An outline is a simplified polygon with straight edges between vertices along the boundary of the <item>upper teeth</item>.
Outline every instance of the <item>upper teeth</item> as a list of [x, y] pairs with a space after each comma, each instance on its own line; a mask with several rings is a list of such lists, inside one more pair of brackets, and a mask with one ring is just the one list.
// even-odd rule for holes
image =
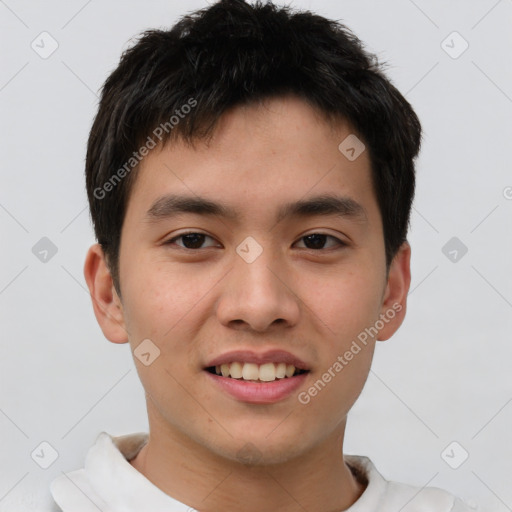
[[232, 362], [234, 363], [218, 365], [215, 368], [216, 373], [225, 377], [230, 377], [238, 379], [249, 380], [272, 381], [276, 379], [280, 379], [293, 376], [296, 369], [294, 365], [283, 363], [267, 363], [259, 365], [254, 363], [250, 363]]

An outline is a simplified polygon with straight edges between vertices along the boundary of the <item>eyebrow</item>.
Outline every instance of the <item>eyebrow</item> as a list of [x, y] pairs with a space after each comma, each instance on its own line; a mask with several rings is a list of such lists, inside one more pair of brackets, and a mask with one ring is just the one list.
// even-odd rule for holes
[[[325, 194], [287, 203], [281, 206], [276, 215], [276, 223], [291, 217], [336, 216], [343, 218], [349, 218], [356, 221], [363, 222], [367, 221], [366, 211], [362, 205], [349, 197]], [[230, 220], [235, 220], [238, 216], [236, 210], [224, 203], [197, 196], [163, 195], [155, 201], [146, 213], [145, 222], [153, 223], [182, 214], [192, 214], [221, 217]]]

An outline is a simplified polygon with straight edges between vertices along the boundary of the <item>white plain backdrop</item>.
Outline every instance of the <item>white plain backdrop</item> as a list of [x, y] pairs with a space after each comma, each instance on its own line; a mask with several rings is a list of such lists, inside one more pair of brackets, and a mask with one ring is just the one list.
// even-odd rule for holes
[[[512, 511], [512, 372], [512, 179], [510, 150], [512, 137], [512, 0], [395, 0], [383, 2], [364, 0], [295, 0], [289, 4], [345, 22], [379, 58], [389, 63], [387, 74], [416, 109], [424, 129], [423, 149], [417, 163], [417, 189], [409, 239], [412, 246], [412, 283], [405, 323], [392, 339], [378, 344], [372, 372], [349, 418], [344, 451], [369, 456], [386, 478], [421, 486], [429, 484], [481, 502], [488, 510]], [[86, 141], [96, 109], [98, 91], [132, 37], [149, 28], [168, 28], [184, 13], [206, 6], [206, 1], [56, 0], [52, 1], [2, 0], [0, 4], [0, 122], [1, 158], [0, 225], [2, 243], [0, 273], [1, 354], [0, 359], [0, 511], [17, 512], [42, 510], [50, 499], [48, 483], [59, 474], [83, 467], [84, 455], [102, 429], [115, 436], [148, 429], [144, 396], [128, 346], [108, 343], [96, 322], [82, 271], [86, 250], [95, 242], [88, 214], [83, 171]], [[46, 440], [59, 454], [52, 466], [42, 469], [30, 455]], [[44, 236], [50, 239], [58, 251], [42, 263], [32, 249]], [[30, 45], [44, 36], [46, 51], [51, 50], [51, 39], [40, 34], [46, 30], [59, 47], [44, 59]], [[450, 247], [442, 249], [453, 236], [468, 248], [465, 254]], [[456, 469], [450, 468], [462, 460], [465, 449], [470, 457]], [[456, 444], [443, 459], [442, 452], [455, 440]]]

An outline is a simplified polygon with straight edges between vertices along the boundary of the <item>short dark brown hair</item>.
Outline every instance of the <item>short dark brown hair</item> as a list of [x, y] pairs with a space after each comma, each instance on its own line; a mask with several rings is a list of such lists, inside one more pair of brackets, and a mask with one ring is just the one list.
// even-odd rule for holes
[[104, 251], [117, 292], [121, 296], [119, 277], [119, 251], [122, 226], [141, 155], [139, 150], [153, 141], [164, 144], [176, 137], [190, 143], [210, 137], [219, 119], [228, 109], [268, 98], [294, 94], [324, 114], [327, 120], [345, 119], [368, 149], [372, 168], [372, 179], [383, 223], [387, 267], [406, 238], [415, 186], [414, 160], [420, 149], [421, 125], [411, 106], [383, 73], [383, 66], [343, 24], [306, 11], [297, 11], [258, 1], [252, 5], [243, 0], [221, 0], [213, 5], [185, 16], [169, 30], [151, 30], [144, 32], [133, 46], [123, 53], [118, 66], [107, 79], [102, 89], [99, 107], [88, 141], [86, 161], [86, 184], [91, 216], [96, 236]]

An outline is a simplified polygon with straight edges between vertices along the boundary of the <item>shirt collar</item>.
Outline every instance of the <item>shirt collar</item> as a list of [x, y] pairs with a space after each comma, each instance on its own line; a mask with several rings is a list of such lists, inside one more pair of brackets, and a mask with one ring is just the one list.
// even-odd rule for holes
[[147, 442], [149, 435], [144, 433], [138, 433], [114, 438], [105, 432], [101, 432], [95, 443], [88, 452], [85, 463], [85, 472], [94, 490], [113, 511], [139, 512], [141, 510], [150, 510], [154, 512], [185, 512], [191, 509], [185, 505], [177, 501], [163, 492], [132, 466], [129, 462]]

